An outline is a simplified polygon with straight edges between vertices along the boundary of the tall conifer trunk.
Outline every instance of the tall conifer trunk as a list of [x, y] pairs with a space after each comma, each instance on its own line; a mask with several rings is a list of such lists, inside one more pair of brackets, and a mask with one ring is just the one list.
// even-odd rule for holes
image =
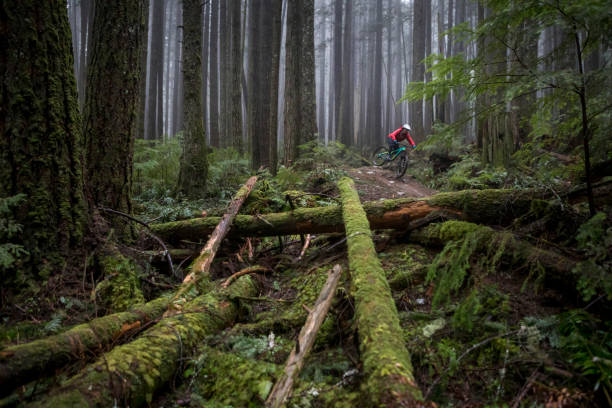
[[202, 198], [206, 188], [206, 181], [208, 169], [206, 141], [202, 118], [202, 103], [201, 88], [202, 74], [201, 70], [202, 30], [202, 6], [200, 0], [183, 0], [183, 51], [184, 93], [184, 129], [183, 152], [180, 165], [179, 182], [179, 189], [188, 196], [194, 198]]
[[[81, 243], [85, 221], [85, 211], [82, 189], [81, 161], [82, 157], [82, 139], [70, 33], [65, 1], [49, 0], [42, 2], [36, 0], [4, 1], [0, 2], [0, 45], [3, 51], [0, 55], [0, 71], [3, 77], [0, 86], [0, 194], [3, 198], [25, 193], [25, 197], [7, 218], [23, 226], [22, 232], [9, 241], [27, 248], [30, 256], [22, 263], [13, 264], [15, 273], [19, 269], [19, 279], [26, 280], [28, 270], [45, 278], [63, 262], [61, 258], [72, 247]], [[3, 284], [8, 284], [10, 275], [3, 271]]]
[[[142, 30], [145, 30], [144, 0], [116, 0], [112, 2], [97, 0], [95, 4], [93, 36], [91, 44], [92, 56], [88, 69], [87, 89], [83, 120], [86, 152], [86, 184], [88, 198], [93, 206], [103, 206], [127, 213], [131, 212], [131, 194], [136, 112], [139, 100], [140, 48], [143, 39]], [[125, 221], [119, 219], [113, 224], [121, 233], [124, 229]]]

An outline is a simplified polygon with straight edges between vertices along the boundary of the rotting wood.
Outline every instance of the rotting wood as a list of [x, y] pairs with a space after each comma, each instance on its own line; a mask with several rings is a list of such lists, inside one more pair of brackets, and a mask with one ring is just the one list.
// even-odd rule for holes
[[180, 311], [185, 302], [199, 293], [200, 280], [208, 278], [210, 267], [219, 248], [222, 241], [225, 237], [243, 203], [250, 193], [257, 180], [257, 176], [253, 176], [243, 185], [235, 195], [229, 206], [227, 211], [219, 221], [206, 244], [198, 256], [192, 264], [190, 273], [184, 278], [183, 282], [172, 299], [166, 315], [171, 315]]
[[275, 384], [271, 392], [266, 401], [266, 406], [274, 408], [283, 406], [291, 394], [294, 382], [302, 368], [306, 357], [309, 353], [314, 343], [317, 334], [324, 320], [331, 305], [342, 271], [340, 265], [335, 265], [329, 273], [326, 283], [321, 291], [315, 304], [299, 334], [296, 345], [291, 352], [287, 360], [284, 371]]
[[126, 334], [143, 327], [160, 317], [167, 308], [170, 299], [164, 298], [159, 298], [146, 304], [135, 306], [129, 311], [109, 315], [91, 320], [90, 322], [79, 325], [63, 333], [51, 336], [28, 343], [6, 347], [0, 350], [0, 396], [7, 395], [19, 386], [53, 372], [56, 369], [78, 359], [83, 359], [104, 349], [112, 343], [119, 341]]
[[382, 267], [375, 250], [365, 212], [360, 202], [352, 180], [345, 177], [338, 184], [342, 201], [343, 218], [346, 228], [349, 264], [353, 288], [352, 293], [355, 299], [355, 317], [359, 334], [361, 359], [363, 363], [364, 379], [361, 391], [370, 398], [370, 403], [365, 405], [399, 407], [420, 407], [424, 405], [421, 391], [415, 381], [409, 353], [405, 346], [396, 307]]
[[[547, 197], [547, 193], [529, 190], [520, 191], [505, 189], [498, 190], [466, 190], [457, 192], [441, 193], [425, 198], [407, 198], [363, 203], [371, 229], [389, 229], [406, 230], [412, 221], [421, 219], [433, 213], [442, 211], [449, 216], [454, 216], [467, 221], [496, 225], [506, 225], [516, 218], [529, 212], [532, 203], [535, 198]], [[344, 225], [342, 221], [342, 210], [340, 206], [330, 206], [311, 208], [298, 208], [289, 212], [264, 214], [256, 216], [237, 215], [228, 237], [244, 237], [290, 235], [344, 232]], [[219, 217], [209, 217], [152, 225], [153, 232], [166, 241], [177, 244], [184, 240], [194, 240], [209, 233], [219, 221]]]
[[239, 277], [248, 274], [259, 272], [263, 272], [270, 271], [269, 268], [264, 267], [262, 266], [257, 265], [249, 267], [248, 267], [241, 270], [235, 273], [226, 279], [221, 285], [223, 288], [227, 288], [231, 283], [233, 281]]
[[137, 407], [150, 405], [154, 395], [172, 379], [186, 357], [199, 346], [204, 338], [228, 326], [236, 317], [239, 308], [231, 299], [243, 296], [254, 296], [258, 291], [249, 276], [243, 276], [226, 290], [221, 288], [196, 298], [185, 306], [183, 313], [164, 319], [146, 331], [134, 341], [115, 348], [81, 371], [75, 376], [62, 383], [59, 388], [34, 406], [44, 407], [95, 406], [100, 407], [123, 406]]

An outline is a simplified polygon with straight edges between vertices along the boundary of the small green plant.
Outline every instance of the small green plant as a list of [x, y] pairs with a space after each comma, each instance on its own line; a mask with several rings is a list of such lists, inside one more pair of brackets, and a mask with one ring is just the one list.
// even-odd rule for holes
[[584, 301], [588, 301], [600, 292], [603, 292], [607, 296], [608, 300], [612, 299], [612, 258], [610, 254], [612, 247], [612, 228], [607, 221], [606, 214], [599, 212], [580, 227], [576, 236], [576, 240], [578, 244], [578, 248], [583, 251], [586, 258], [584, 261], [578, 263], [572, 271], [579, 276], [578, 289], [583, 297]]
[[13, 215], [13, 211], [19, 204], [25, 200], [26, 194], [17, 194], [17, 195], [0, 199], [0, 271], [6, 271], [15, 267], [19, 262], [30, 254], [21, 244], [16, 243], [18, 235], [22, 232], [23, 226], [15, 221]]

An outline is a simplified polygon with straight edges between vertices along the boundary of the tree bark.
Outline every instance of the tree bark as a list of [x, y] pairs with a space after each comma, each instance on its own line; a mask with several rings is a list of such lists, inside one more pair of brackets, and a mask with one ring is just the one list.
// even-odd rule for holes
[[[149, 70], [148, 105], [147, 113], [146, 134], [146, 139], [153, 140], [160, 140], [162, 135], [162, 130], [159, 126], [158, 109], [158, 104], [162, 102], [161, 96], [163, 76], [163, 65], [164, 11], [164, 0], [151, 0], [151, 7], [153, 7], [151, 44], [150, 51], [151, 52]], [[112, 20], [107, 23], [112, 25]], [[119, 46], [123, 44], [112, 44]]]
[[292, 350], [287, 360], [284, 371], [280, 378], [278, 379], [266, 401], [266, 407], [277, 408], [283, 406], [291, 394], [293, 386], [315, 341], [317, 333], [324, 321], [333, 300], [342, 271], [341, 266], [337, 265], [329, 273], [327, 281], [320, 293], [318, 298], [312, 310], [309, 314], [304, 325], [301, 330], [297, 340], [297, 344]]
[[[86, 189], [88, 198], [93, 206], [102, 206], [126, 213], [131, 213], [131, 198], [135, 123], [137, 106], [139, 101], [140, 43], [144, 37], [144, 0], [134, 1], [125, 0], [113, 2], [99, 1], [95, 3], [93, 36], [91, 45], [92, 55], [88, 69], [86, 100], [83, 117], [86, 154]], [[120, 237], [128, 231], [124, 221], [115, 217], [112, 222]]]
[[183, 141], [183, 150], [180, 165], [178, 189], [190, 198], [202, 198], [206, 190], [206, 183], [208, 168], [206, 137], [202, 117], [201, 85], [202, 81], [201, 62], [202, 38], [202, 8], [200, 0], [182, 0], [184, 21], [183, 28], [183, 73], [186, 86], [183, 93], [185, 112], [185, 127]]
[[[63, 256], [68, 254], [69, 249], [81, 244], [86, 222], [81, 170], [82, 156], [82, 137], [69, 27], [65, 1], [56, 0], [43, 2], [28, 0], [3, 4], [0, 14], [0, 44], [3, 51], [0, 61], [2, 79], [0, 86], [0, 197], [6, 198], [22, 193], [27, 197], [2, 216], [24, 226], [22, 230], [10, 243], [23, 246], [29, 253], [28, 259], [9, 266], [9, 271], [3, 272], [3, 285], [8, 285], [11, 278], [27, 279], [30, 271], [38, 279], [46, 279], [56, 268], [65, 263]], [[1, 239], [5, 239], [5, 230]]]
[[416, 407], [422, 406], [422, 394], [415, 381], [409, 353], [405, 346], [396, 307], [382, 267], [376, 253], [366, 215], [351, 179], [343, 178], [338, 184], [342, 201], [342, 216], [346, 229], [349, 265], [354, 288], [352, 292], [355, 300], [355, 317], [360, 340], [360, 351], [365, 379], [362, 387], [370, 399], [373, 406]]
[[219, 104], [218, 57], [219, 13], [219, 2], [224, 0], [211, 0], [211, 8], [212, 6], [211, 19], [210, 48], [209, 52], [210, 64], [210, 99], [209, 103], [210, 123], [210, 145], [217, 148], [220, 147], [219, 110]]
[[[437, 211], [446, 211], [467, 221], [498, 225], [506, 225], [517, 217], [527, 213], [534, 199], [546, 197], [546, 194], [530, 190], [519, 192], [515, 190], [467, 190], [458, 192], [440, 193], [430, 197], [416, 199], [411, 198], [364, 203], [364, 207], [372, 229], [389, 229], [406, 230], [412, 221], [421, 219]], [[228, 237], [294, 235], [298, 234], [344, 232], [340, 206], [330, 206], [318, 208], [301, 208], [291, 212], [266, 214], [257, 216], [237, 215]], [[182, 240], [194, 240], [211, 233], [219, 221], [219, 217], [207, 217], [161, 224], [152, 226], [152, 231], [164, 240], [173, 243], [178, 243]]]
[[172, 379], [187, 354], [200, 345], [203, 339], [231, 324], [237, 315], [238, 307], [231, 299], [242, 296], [253, 296], [258, 292], [250, 277], [244, 276], [237, 281], [226, 290], [219, 289], [195, 299], [184, 308], [184, 313], [162, 320], [133, 342], [115, 348], [97, 361], [83, 369], [80, 373], [63, 383], [57, 391], [34, 406], [94, 406], [107, 407], [117, 405], [135, 407], [150, 405], [154, 394]]
[[241, 0], [230, 0], [231, 27], [231, 100], [231, 117], [230, 126], [227, 134], [232, 136], [232, 146], [237, 150], [239, 154], [243, 154], [244, 150], [242, 126], [242, 107], [241, 78], [243, 63], [243, 59], [241, 37]]
[[[257, 180], [257, 176], [253, 176], [239, 190], [235, 195], [226, 212], [215, 228], [206, 244], [198, 257], [191, 266], [191, 271], [185, 278], [173, 298], [169, 307], [169, 314], [173, 314], [178, 311], [180, 311], [183, 304], [192, 297], [193, 288], [196, 294], [198, 294], [202, 281], [208, 278], [208, 272], [222, 241], [225, 237], [244, 201], [248, 196]], [[199, 0], [183, 0], [184, 2], [193, 1], [199, 5]], [[195, 88], [196, 93], [200, 88]]]
[[136, 306], [129, 311], [108, 315], [77, 326], [63, 333], [34, 341], [29, 343], [3, 348], [0, 352], [0, 396], [8, 395], [19, 386], [52, 373], [56, 369], [78, 359], [84, 359], [96, 352], [104, 349], [113, 343], [119, 341], [127, 334], [132, 334], [154, 320], [160, 317], [167, 308], [169, 300], [165, 298], [159, 298], [144, 305]]

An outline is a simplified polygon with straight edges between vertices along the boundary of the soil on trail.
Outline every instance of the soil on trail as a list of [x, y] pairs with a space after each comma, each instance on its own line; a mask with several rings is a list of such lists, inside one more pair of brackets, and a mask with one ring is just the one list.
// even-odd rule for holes
[[401, 178], [396, 178], [392, 168], [388, 169], [382, 167], [366, 166], [347, 171], [352, 179], [354, 179], [361, 199], [363, 201], [373, 201], [383, 199], [390, 199], [410, 197], [425, 197], [436, 193], [437, 191], [424, 186], [407, 174]]

